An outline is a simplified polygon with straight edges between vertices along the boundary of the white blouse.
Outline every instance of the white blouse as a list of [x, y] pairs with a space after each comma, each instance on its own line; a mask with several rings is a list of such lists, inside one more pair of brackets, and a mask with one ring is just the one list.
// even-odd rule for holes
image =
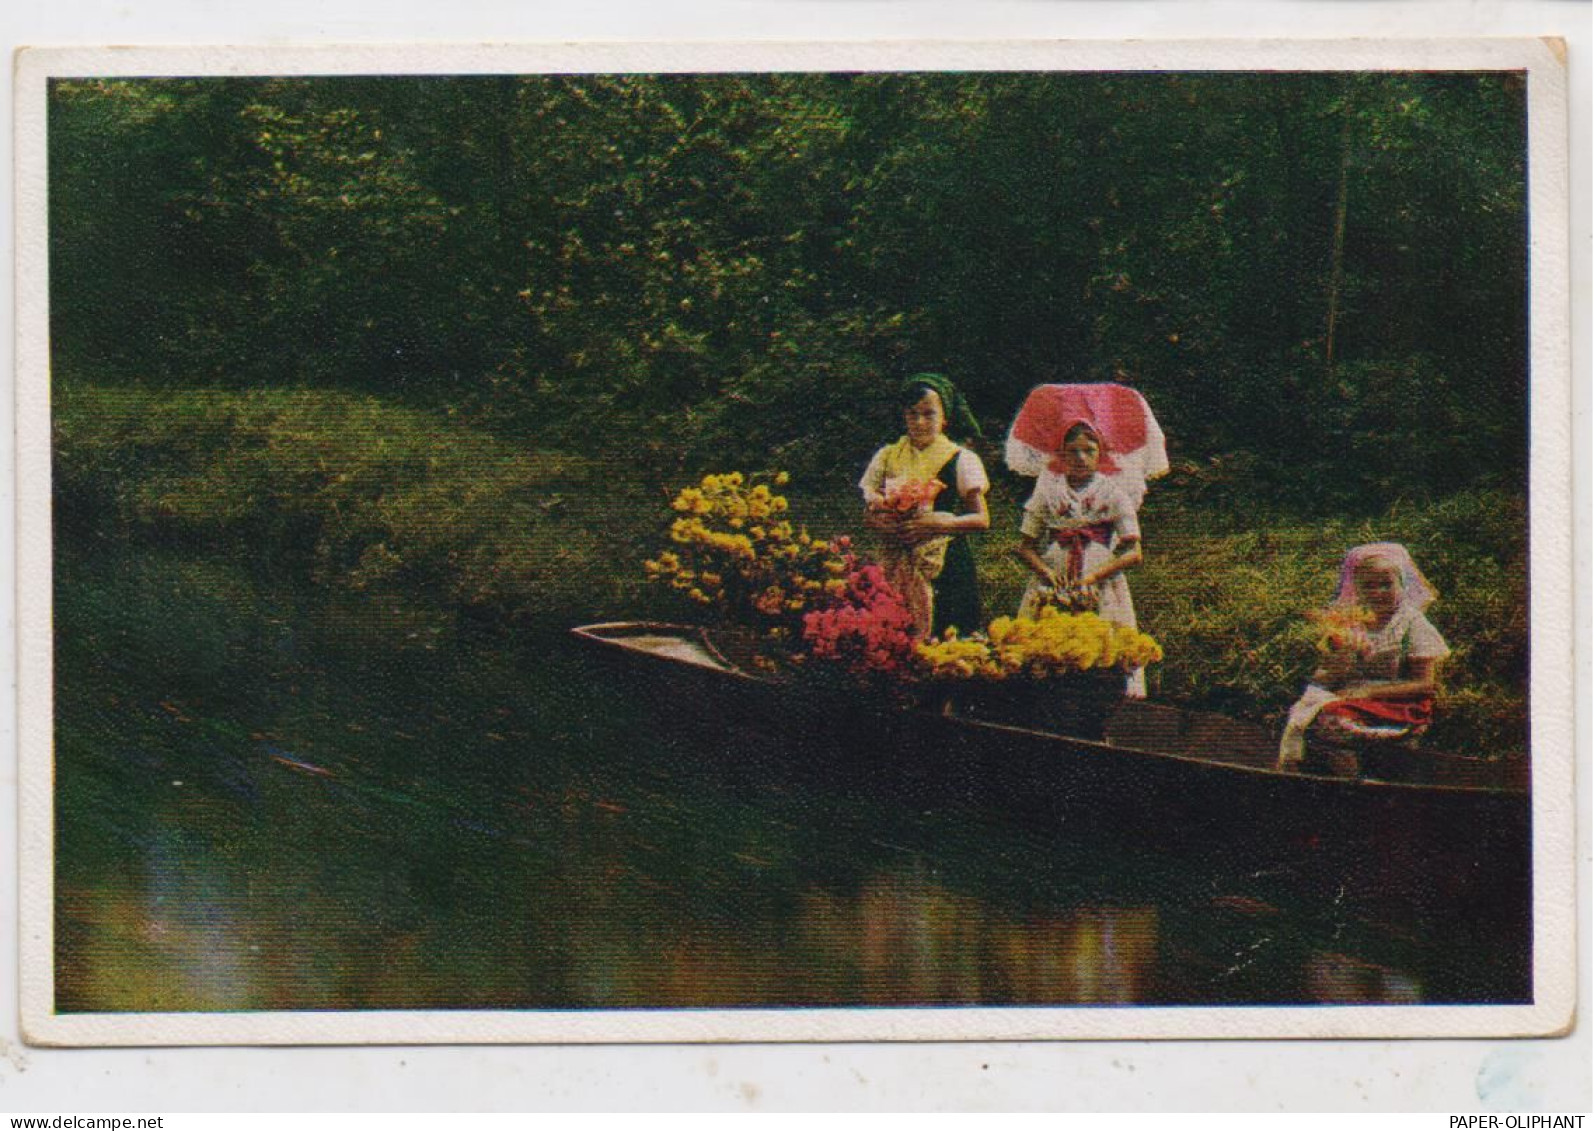
[[1359, 657], [1356, 666], [1358, 679], [1393, 681], [1403, 678], [1405, 660], [1438, 660], [1450, 655], [1450, 650], [1442, 636], [1421, 611], [1414, 608], [1398, 609], [1386, 625], [1379, 629], [1366, 631], [1366, 647]]

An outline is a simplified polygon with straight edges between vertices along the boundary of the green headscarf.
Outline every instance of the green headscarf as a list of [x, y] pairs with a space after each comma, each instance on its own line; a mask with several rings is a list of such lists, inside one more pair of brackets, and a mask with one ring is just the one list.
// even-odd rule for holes
[[983, 432], [967, 403], [953, 382], [942, 374], [927, 372], [910, 376], [900, 384], [899, 399], [906, 401], [916, 388], [926, 388], [936, 392], [942, 403], [948, 433], [965, 438], [983, 439]]

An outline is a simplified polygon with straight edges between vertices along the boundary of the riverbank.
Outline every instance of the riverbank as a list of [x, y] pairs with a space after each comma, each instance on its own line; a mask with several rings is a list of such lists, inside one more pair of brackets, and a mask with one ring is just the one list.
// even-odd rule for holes
[[[57, 539], [129, 538], [185, 543], [359, 599], [378, 601], [395, 594], [441, 611], [507, 626], [562, 619], [689, 615], [667, 591], [645, 585], [641, 564], [662, 542], [670, 493], [702, 471], [682, 452], [677, 470], [524, 447], [451, 418], [352, 394], [322, 390], [163, 390], [62, 381], [56, 392], [54, 436]], [[1505, 491], [1477, 491], [1422, 502], [1397, 500], [1377, 516], [1267, 515], [1251, 501], [1211, 502], [1180, 482], [1152, 489], [1142, 515], [1149, 559], [1132, 580], [1141, 624], [1162, 642], [1168, 659], [1153, 673], [1153, 695], [1197, 707], [1275, 721], [1298, 692], [1316, 657], [1301, 613], [1328, 600], [1339, 559], [1351, 544], [1386, 539], [1406, 542], [1442, 595], [1432, 617], [1452, 646], [1444, 705], [1431, 742], [1481, 757], [1523, 756], [1527, 747], [1526, 675], [1528, 655], [1524, 500]], [[1009, 550], [1026, 483], [998, 473], [991, 500], [994, 527], [976, 546], [988, 609], [1015, 607], [1024, 578]], [[821, 537], [857, 528], [850, 463], [818, 482], [790, 485], [794, 513]]]

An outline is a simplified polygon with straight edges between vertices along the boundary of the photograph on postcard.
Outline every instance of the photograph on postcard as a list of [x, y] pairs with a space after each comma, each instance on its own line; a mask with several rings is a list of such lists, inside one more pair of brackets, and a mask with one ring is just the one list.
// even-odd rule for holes
[[440, 73], [136, 73], [43, 68], [45, 364], [21, 378], [46, 413], [47, 602], [48, 727], [26, 765], [45, 791], [42, 950], [48, 1007], [31, 1030], [72, 1043], [72, 1020], [158, 1019], [273, 1014], [375, 1015], [487, 1016], [632, 1019], [707, 1018], [703, 1034], [871, 1036], [1022, 1033], [1152, 1036], [1171, 1012], [1262, 1035], [1338, 1012], [1367, 1034], [1547, 1031], [1542, 871], [1534, 834], [1570, 821], [1570, 731], [1542, 730], [1529, 676], [1568, 665], [1535, 627], [1568, 615], [1529, 557], [1561, 546], [1568, 473], [1532, 424], [1537, 402], [1564, 403], [1564, 321], [1540, 319], [1527, 63], [1295, 68], [948, 65], [873, 68], [653, 66]]

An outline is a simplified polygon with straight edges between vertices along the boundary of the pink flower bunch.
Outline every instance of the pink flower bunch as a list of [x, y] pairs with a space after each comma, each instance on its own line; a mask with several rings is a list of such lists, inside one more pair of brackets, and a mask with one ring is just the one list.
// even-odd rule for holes
[[840, 662], [856, 675], [880, 674], [906, 678], [911, 673], [917, 640], [911, 614], [878, 565], [860, 564], [849, 554], [846, 587], [828, 607], [805, 614], [803, 636], [813, 658]]

